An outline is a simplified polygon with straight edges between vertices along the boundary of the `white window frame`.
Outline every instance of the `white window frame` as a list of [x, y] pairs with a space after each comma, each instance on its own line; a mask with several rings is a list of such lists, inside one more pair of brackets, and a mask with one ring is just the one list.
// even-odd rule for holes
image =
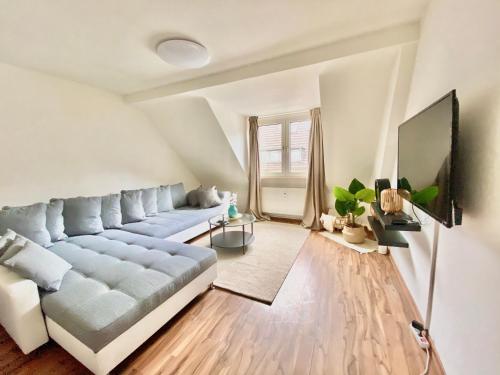
[[290, 139], [289, 135], [290, 123], [306, 121], [312, 121], [308, 111], [299, 113], [280, 115], [273, 116], [259, 117], [258, 122], [259, 127], [264, 126], [282, 124], [282, 173], [269, 173], [264, 175], [261, 169], [261, 179], [287, 178], [294, 178], [307, 179], [307, 170], [305, 173], [291, 172], [290, 169], [290, 147], [289, 143]]

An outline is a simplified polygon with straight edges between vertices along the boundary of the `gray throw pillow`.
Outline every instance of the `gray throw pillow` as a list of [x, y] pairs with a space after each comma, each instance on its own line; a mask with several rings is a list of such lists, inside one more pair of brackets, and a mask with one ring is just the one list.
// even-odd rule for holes
[[157, 200], [158, 212], [163, 212], [170, 211], [174, 209], [172, 201], [171, 191], [171, 187], [169, 186], [160, 186], [157, 190]]
[[7, 229], [7, 230], [0, 238], [0, 258], [12, 243], [16, 236], [15, 232], [9, 229]]
[[178, 208], [187, 205], [187, 200], [185, 191], [183, 183], [179, 183], [174, 185], [170, 185], [171, 189], [171, 193], [173, 206], [174, 208]]
[[143, 206], [146, 216], [153, 216], [157, 214], [158, 213], [157, 196], [157, 187], [153, 187], [155, 188], [141, 189], [142, 193], [142, 198]]
[[69, 198], [64, 200], [64, 205], [63, 212], [65, 228], [65, 233], [70, 236], [85, 235], [95, 234], [104, 231], [101, 216], [101, 197], [77, 197], [75, 198]]
[[64, 232], [65, 229], [64, 224], [63, 210], [64, 202], [62, 199], [51, 199], [47, 206], [46, 219], [46, 226], [51, 238], [53, 242], [62, 240], [68, 237]]
[[194, 207], [198, 206], [199, 204], [198, 192], [201, 187], [200, 185], [200, 187], [194, 190], [191, 190], [187, 195], [187, 201], [189, 205], [189, 206]]
[[4, 207], [0, 212], [0, 233], [5, 233], [8, 228], [39, 244], [42, 246], [46, 247], [51, 245], [51, 237], [47, 229], [46, 224], [47, 219], [46, 217], [47, 205], [44, 203], [37, 203], [29, 206], [15, 207]]
[[72, 267], [68, 262], [49, 250], [45, 249], [33, 242], [27, 241], [25, 245], [13, 256], [4, 262], [5, 265], [12, 268], [16, 273], [25, 278], [30, 279], [36, 283], [39, 287], [49, 291], [58, 291], [64, 276]]
[[9, 245], [0, 257], [0, 264], [1, 264], [15, 255], [24, 247], [28, 240], [22, 236], [16, 234], [14, 240], [12, 240], [9, 244]]
[[104, 229], [117, 229], [122, 228], [122, 217], [120, 199], [121, 201], [121, 194], [111, 194], [102, 197], [101, 216], [102, 221]]
[[122, 223], [129, 223], [141, 221], [146, 218], [142, 200], [142, 190], [132, 190], [128, 191], [121, 191], [121, 205], [122, 219]]
[[215, 186], [211, 186], [213, 187], [206, 188], [200, 187], [198, 190], [198, 198], [200, 205], [201, 208], [208, 208], [217, 206], [223, 203], [222, 202], [222, 201], [218, 194], [217, 190]]

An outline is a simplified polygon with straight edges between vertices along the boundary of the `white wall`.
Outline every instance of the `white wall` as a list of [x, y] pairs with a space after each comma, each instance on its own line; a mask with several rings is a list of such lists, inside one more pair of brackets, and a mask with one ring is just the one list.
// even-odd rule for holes
[[137, 105], [148, 114], [163, 136], [170, 141], [172, 147], [202, 184], [207, 185], [215, 185], [222, 190], [227, 190], [238, 193], [238, 205], [241, 210], [245, 210], [247, 203], [248, 178], [237, 157], [222, 127], [209, 104], [205, 98], [184, 96], [178, 96], [141, 103]]
[[0, 159], [2, 166], [0, 177], [0, 205], [20, 205], [47, 200], [52, 197], [65, 197], [81, 195], [99, 195], [127, 188], [136, 188], [183, 181], [189, 185], [196, 185], [197, 181], [142, 112], [124, 103], [120, 97], [92, 87], [0, 63], [0, 135], [2, 142], [0, 149]]
[[320, 85], [322, 120], [324, 139], [326, 181], [330, 192], [334, 185], [347, 186], [354, 177], [366, 184], [370, 184], [375, 163], [380, 133], [383, 126], [386, 103], [391, 85], [391, 79], [398, 56], [398, 50], [393, 48], [358, 55], [334, 61], [329, 68], [320, 75]]
[[[500, 373], [500, 295], [497, 290], [500, 283], [500, 238], [498, 234], [498, 214], [500, 210], [500, 106], [500, 2], [496, 0], [435, 0], [430, 5], [423, 21], [406, 117], [411, 116], [450, 90], [456, 88], [460, 103], [460, 159], [459, 163], [461, 199], [464, 210], [463, 225], [451, 229], [441, 228], [437, 266], [435, 300], [430, 330], [447, 373], [455, 375], [492, 375]], [[425, 315], [432, 225], [426, 224], [422, 233], [407, 235], [411, 249], [393, 249], [392, 255], [422, 314]]]
[[226, 106], [219, 103], [213, 100], [207, 99], [212, 111], [217, 119], [219, 124], [230, 144], [235, 155], [244, 171], [248, 171], [248, 122], [247, 117], [231, 110]]

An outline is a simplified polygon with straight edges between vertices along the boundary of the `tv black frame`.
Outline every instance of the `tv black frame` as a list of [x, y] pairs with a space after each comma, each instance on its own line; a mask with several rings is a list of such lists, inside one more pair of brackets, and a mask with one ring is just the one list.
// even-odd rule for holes
[[457, 206], [456, 197], [457, 173], [456, 169], [458, 149], [459, 116], [459, 103], [455, 88], [431, 104], [420, 111], [416, 114], [399, 125], [398, 130], [398, 154], [397, 177], [397, 184], [399, 189], [400, 171], [399, 167], [400, 149], [400, 128], [405, 125], [406, 125], [412, 120], [436, 105], [451, 96], [452, 98], [452, 112], [451, 135], [451, 145], [449, 161], [449, 169], [450, 173], [449, 178], [448, 194], [449, 198], [449, 210], [448, 210], [446, 219], [439, 217], [425, 207], [408, 200], [402, 193], [400, 196], [414, 206], [415, 206], [440, 223], [449, 228], [453, 227], [453, 209]]

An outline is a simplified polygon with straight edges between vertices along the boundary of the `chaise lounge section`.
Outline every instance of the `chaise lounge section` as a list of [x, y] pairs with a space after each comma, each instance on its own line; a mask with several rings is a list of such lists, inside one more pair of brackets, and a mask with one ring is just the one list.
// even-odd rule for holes
[[[46, 249], [70, 264], [72, 268], [66, 272], [57, 291], [41, 291], [35, 282], [20, 276], [4, 265], [0, 265], [0, 299], [1, 311], [0, 322], [26, 354], [49, 340], [49, 336], [95, 374], [106, 374], [114, 368], [198, 295], [208, 289], [217, 276], [216, 252], [212, 250], [182, 243], [182, 238], [188, 239], [208, 230], [207, 218], [224, 212], [225, 204], [206, 209], [195, 207], [181, 206], [166, 212], [161, 212], [140, 222], [125, 224], [118, 229], [107, 229], [95, 234], [64, 236]], [[180, 234], [176, 241], [166, 240]], [[228, 197], [229, 193], [220, 193], [221, 198]], [[20, 306], [29, 306], [21, 311]]]

